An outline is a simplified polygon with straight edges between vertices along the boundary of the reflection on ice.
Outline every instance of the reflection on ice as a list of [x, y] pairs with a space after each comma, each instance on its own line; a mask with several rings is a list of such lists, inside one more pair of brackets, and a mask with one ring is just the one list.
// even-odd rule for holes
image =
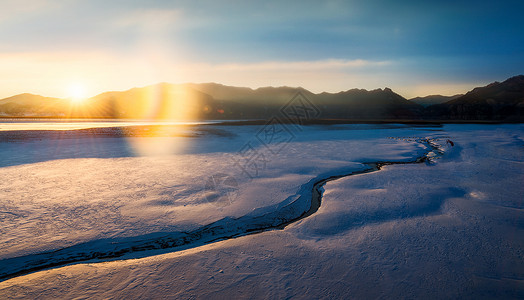
[[0, 120], [0, 131], [29, 130], [73, 130], [93, 128], [121, 127], [128, 126], [138, 126], [161, 125], [187, 125], [208, 124], [217, 123], [214, 121], [196, 121], [192, 122], [160, 121], [135, 121], [131, 120], [127, 121], [113, 120], [93, 120], [89, 119], [81, 120], [83, 119], [63, 120], [32, 120], [28, 121], [24, 120], [6, 119], [4, 120]]

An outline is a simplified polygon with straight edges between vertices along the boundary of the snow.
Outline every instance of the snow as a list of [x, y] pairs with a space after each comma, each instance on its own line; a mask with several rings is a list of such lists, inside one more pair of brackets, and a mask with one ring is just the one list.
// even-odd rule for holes
[[[1, 270], [9, 270], [16, 257], [25, 257], [14, 267], [24, 267], [34, 254], [75, 245], [85, 251], [89, 245], [102, 250], [111, 242], [131, 241], [157, 234], [180, 234], [216, 222], [226, 229], [245, 228], [255, 220], [266, 222], [285, 207], [292, 207], [285, 215], [299, 215], [311, 205], [306, 200], [315, 179], [365, 169], [364, 161], [411, 161], [428, 151], [427, 147], [407, 137], [436, 138], [446, 153], [432, 163], [383, 166], [380, 171], [341, 178], [326, 184], [321, 206], [316, 213], [284, 228], [192, 247], [172, 253], [142, 252], [139, 256], [98, 263], [92, 261], [41, 271], [0, 282], [0, 294], [15, 298], [131, 297], [135, 298], [236, 296], [264, 298], [311, 297], [393, 298], [450, 297], [523, 297], [524, 264], [522, 259], [524, 246], [523, 221], [524, 138], [522, 125], [447, 125], [440, 127], [394, 125], [370, 125], [304, 126], [288, 129], [292, 134], [286, 142], [263, 145], [259, 138], [264, 126], [213, 126], [194, 126], [190, 137], [161, 138], [161, 143], [183, 144], [183, 147], [169, 147], [171, 153], [145, 153], [135, 150], [136, 141], [156, 138], [71, 137], [59, 140], [25, 140], [0, 144], [0, 154], [6, 158], [0, 171]], [[212, 174], [227, 174], [234, 182], [231, 195], [206, 187]], [[237, 165], [250, 153], [256, 153], [254, 162], [259, 163], [258, 174], [246, 173]], [[444, 137], [449, 137], [456, 146], [446, 146]], [[27, 154], [28, 147], [38, 150], [39, 155]], [[85, 152], [86, 145], [97, 145]]]
[[[188, 231], [228, 216], [239, 217], [256, 210], [256, 215], [274, 210], [273, 206], [300, 193], [301, 186], [319, 174], [347, 172], [364, 167], [351, 161], [377, 159], [385, 153], [392, 152], [391, 159], [408, 159], [422, 151], [419, 145], [388, 140], [381, 141], [380, 149], [361, 158], [359, 149], [376, 146], [373, 139], [356, 142], [350, 140], [355, 136], [362, 136], [362, 131], [343, 131], [350, 138], [340, 139], [341, 131], [332, 132], [324, 129], [304, 128], [296, 142], [288, 144], [284, 150], [276, 155], [267, 152], [260, 144], [256, 151], [266, 154], [264, 161], [265, 166], [255, 178], [247, 177], [236, 163], [243, 156], [237, 152], [259, 132], [260, 126], [249, 127], [217, 128], [224, 131], [236, 130], [233, 135], [207, 135], [196, 138], [168, 138], [184, 150], [180, 154], [154, 156], [136, 156], [130, 148], [143, 140], [158, 141], [159, 138], [129, 138], [127, 142], [117, 138], [98, 137], [80, 138], [71, 137], [55, 140], [29, 140], [4, 145], [7, 166], [17, 161], [25, 164], [3, 168], [0, 186], [5, 211], [10, 212], [3, 225], [0, 259], [46, 250], [58, 249], [95, 239], [135, 236], [156, 232]], [[210, 201], [209, 193], [216, 192], [205, 188], [209, 176], [218, 172], [231, 175], [239, 185], [231, 205], [222, 206]], [[229, 148], [215, 153], [215, 144], [228, 143]], [[302, 201], [299, 215], [306, 210], [308, 202]], [[314, 144], [308, 144], [300, 139], [318, 139]], [[70, 156], [78, 157], [74, 159], [56, 159]], [[203, 132], [202, 128], [195, 128], [196, 132]]]

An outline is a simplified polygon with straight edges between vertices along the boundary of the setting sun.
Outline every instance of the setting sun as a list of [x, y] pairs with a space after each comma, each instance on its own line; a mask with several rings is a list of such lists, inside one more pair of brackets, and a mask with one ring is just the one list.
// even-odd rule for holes
[[86, 99], [87, 95], [85, 86], [79, 83], [73, 83], [75, 84], [71, 84], [68, 88], [68, 96], [72, 101], [76, 102], [80, 102]]

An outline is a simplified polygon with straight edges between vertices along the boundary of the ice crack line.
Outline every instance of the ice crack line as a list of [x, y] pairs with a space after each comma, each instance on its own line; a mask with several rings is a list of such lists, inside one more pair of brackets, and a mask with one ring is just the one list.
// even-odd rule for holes
[[[291, 200], [286, 204], [277, 204], [267, 213], [258, 216], [256, 211], [238, 218], [227, 217], [192, 231], [186, 232], [161, 232], [132, 237], [115, 239], [103, 239], [91, 241], [60, 249], [23, 256], [0, 260], [0, 281], [45, 269], [53, 268], [75, 263], [90, 262], [97, 262], [120, 259], [143, 257], [169, 252], [192, 248], [206, 244], [270, 230], [280, 230], [317, 212], [321, 204], [324, 185], [328, 182], [354, 175], [379, 171], [384, 165], [409, 164], [423, 163], [431, 161], [445, 152], [432, 139], [419, 139], [415, 141], [424, 144], [431, 150], [414, 160], [405, 162], [391, 161], [365, 162], [366, 169], [338, 175], [320, 176], [312, 179], [301, 187], [298, 193], [298, 199], [295, 195], [285, 200]], [[304, 209], [304, 203], [307, 203], [309, 208]], [[291, 201], [293, 197], [297, 199]]]

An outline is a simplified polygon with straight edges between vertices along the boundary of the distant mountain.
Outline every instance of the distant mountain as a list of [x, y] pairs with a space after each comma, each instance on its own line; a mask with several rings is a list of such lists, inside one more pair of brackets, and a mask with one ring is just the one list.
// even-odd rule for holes
[[164, 83], [148, 86], [141, 88], [134, 88], [126, 91], [110, 92], [103, 93], [91, 98], [86, 101], [87, 107], [83, 109], [89, 115], [96, 117], [106, 117], [136, 119], [157, 119], [164, 120], [168, 119], [181, 120], [192, 120], [211, 119], [216, 118], [218, 114], [214, 99], [209, 95], [193, 89], [186, 85], [177, 85]]
[[24, 93], [10, 97], [0, 100], [2, 104], [10, 104], [8, 103], [26, 106], [39, 106], [43, 104], [57, 104], [62, 101], [62, 99], [56, 98], [46, 97], [38, 95], [28, 93]]
[[322, 93], [314, 96], [315, 101], [323, 110], [322, 118], [349, 119], [418, 119], [422, 111], [422, 106], [411, 102], [400, 96], [388, 88], [369, 91], [361, 89], [354, 89], [334, 94], [330, 93]]
[[315, 94], [303, 88], [281, 87], [266, 87], [255, 89], [231, 87], [212, 83], [205, 84], [188, 84], [192, 88], [207, 93], [215, 99], [219, 107], [223, 108], [227, 116], [234, 119], [254, 118], [259, 119], [266, 119], [279, 114], [281, 109], [299, 92], [318, 110], [320, 118], [341, 119], [382, 119], [417, 118], [423, 110], [421, 106], [408, 101], [388, 88], [369, 91], [361, 89], [354, 89], [338, 93], [325, 93]]
[[256, 89], [228, 86], [215, 83], [188, 84], [175, 84], [163, 83], [122, 91], [106, 92], [76, 104], [66, 99], [51, 98], [29, 94], [22, 94], [0, 100], [0, 116], [18, 117], [22, 116], [41, 117], [145, 119], [166, 120], [210, 120], [265, 119], [293, 115], [305, 111], [310, 118], [350, 120], [455, 120], [524, 122], [524, 75], [509, 78], [502, 83], [496, 82], [484, 87], [476, 88], [464, 95], [458, 95], [449, 97], [437, 95], [415, 98], [408, 100], [388, 88], [371, 90], [353, 89], [336, 93], [322, 93], [316, 94], [302, 88], [284, 87], [265, 87]]
[[458, 98], [445, 103], [433, 105], [426, 108], [425, 117], [434, 119], [437, 118], [451, 120], [495, 120], [511, 122], [524, 122], [524, 74], [510, 78], [503, 82], [495, 82], [483, 87], [478, 87]]
[[[215, 83], [193, 84], [171, 84], [164, 83], [120, 92], [112, 92], [104, 93], [90, 99], [91, 107], [91, 115], [98, 112], [106, 116], [113, 116], [118, 118], [179, 119], [186, 117], [193, 119], [221, 119], [225, 120], [242, 119], [269, 119], [275, 116], [282, 116], [282, 110], [299, 92], [318, 113], [318, 118], [343, 119], [386, 119], [417, 118], [421, 113], [423, 108], [409, 101], [387, 88], [370, 91], [355, 89], [338, 93], [327, 93], [315, 94], [302, 88], [284, 87], [265, 87], [256, 89], [227, 86]], [[189, 115], [187, 111], [187, 105], [191, 106]], [[181, 110], [186, 110], [186, 112], [175, 114]]]
[[284, 87], [264, 87], [256, 89], [241, 87], [235, 87], [212, 83], [206, 83], [202, 84], [188, 84], [184, 85], [209, 95], [215, 100], [216, 108], [222, 113], [216, 117], [219, 119], [268, 119], [279, 114], [279, 110], [283, 107], [299, 92], [309, 99], [313, 99], [314, 94], [302, 88]]
[[69, 101], [65, 101], [64, 99], [54, 98], [41, 96], [28, 93], [24, 93], [0, 100], [0, 116], [57, 116], [62, 117], [66, 116], [69, 108]]
[[418, 104], [423, 106], [426, 107], [431, 105], [444, 103], [459, 98], [457, 97], [463, 96], [463, 94], [460, 94], [452, 96], [435, 95], [431, 95], [423, 97], [416, 97], [408, 100]]

